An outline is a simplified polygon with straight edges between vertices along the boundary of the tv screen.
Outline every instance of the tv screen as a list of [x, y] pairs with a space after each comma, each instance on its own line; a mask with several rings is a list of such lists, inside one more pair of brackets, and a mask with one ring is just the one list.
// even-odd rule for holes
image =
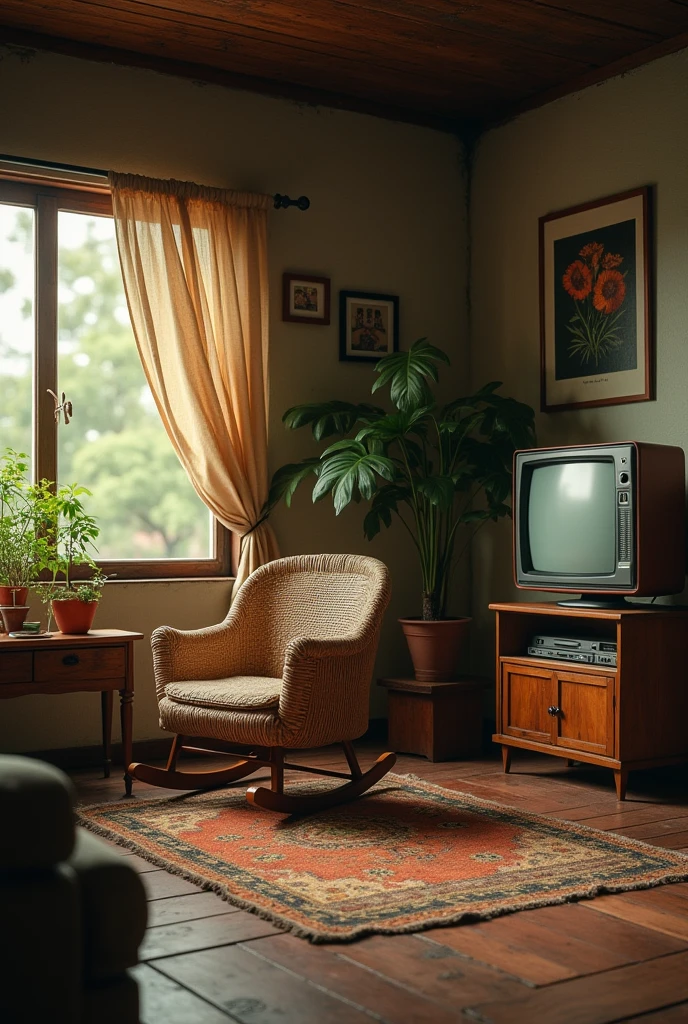
[[577, 461], [535, 466], [532, 471], [528, 503], [527, 523], [532, 569], [536, 572], [551, 574], [601, 575], [614, 573], [616, 564], [616, 492], [615, 467], [612, 461]]

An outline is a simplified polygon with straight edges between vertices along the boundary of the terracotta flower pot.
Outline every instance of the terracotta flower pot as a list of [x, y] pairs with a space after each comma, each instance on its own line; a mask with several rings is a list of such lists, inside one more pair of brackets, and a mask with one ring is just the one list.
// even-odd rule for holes
[[414, 618], [399, 620], [405, 633], [414, 668], [416, 680], [423, 682], [435, 682], [455, 679], [461, 654], [468, 638], [471, 618], [463, 618], [440, 620], [425, 620]]
[[7, 606], [11, 605], [24, 606], [27, 600], [29, 587], [13, 587], [2, 585], [0, 588], [0, 606]]
[[52, 611], [57, 627], [62, 633], [79, 635], [89, 633], [98, 605], [98, 601], [85, 602], [76, 599], [56, 600], [52, 601]]
[[21, 630], [29, 611], [29, 605], [17, 605], [11, 604], [0, 606], [0, 616], [3, 622], [5, 631], [9, 632]]

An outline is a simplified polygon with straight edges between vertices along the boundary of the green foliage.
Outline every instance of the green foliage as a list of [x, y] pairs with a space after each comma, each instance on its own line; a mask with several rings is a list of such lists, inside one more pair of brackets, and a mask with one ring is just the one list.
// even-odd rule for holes
[[[59, 488], [45, 480], [33, 485], [28, 480], [28, 463], [26, 455], [6, 448], [0, 462], [0, 582], [12, 586], [28, 586], [42, 573], [50, 575], [50, 579], [36, 584], [36, 589], [44, 601], [74, 597], [84, 601], [98, 600], [108, 577], [101, 573], [92, 557], [99, 531], [95, 518], [85, 510], [82, 498], [92, 493], [76, 483]], [[77, 582], [73, 578], [74, 567], [84, 563], [94, 569], [91, 579]]]
[[329, 445], [320, 456], [280, 467], [273, 476], [265, 517], [282, 498], [289, 504], [298, 485], [313, 473], [317, 478], [313, 491], [313, 502], [331, 493], [337, 515], [352, 501], [370, 501], [370, 508], [364, 519], [364, 532], [369, 541], [398, 518], [412, 538], [419, 557], [423, 588], [423, 618], [445, 618], [448, 586], [459, 528], [465, 528], [464, 551], [482, 524], [508, 515], [513, 451], [534, 446], [534, 413], [531, 407], [498, 393], [501, 382], [490, 382], [476, 392], [439, 407], [430, 384], [438, 382], [438, 363], [450, 363], [445, 353], [422, 338], [413, 344], [409, 351], [390, 354], [377, 362], [373, 393], [387, 386], [394, 409], [388, 412], [376, 407], [338, 402], [311, 403], [290, 408], [282, 419], [291, 430], [309, 424], [316, 440], [336, 434], [354, 434]]
[[37, 577], [42, 562], [44, 545], [40, 535], [42, 517], [38, 500], [42, 493], [41, 487], [30, 485], [27, 477], [28, 467], [27, 455], [6, 448], [0, 458], [0, 583], [10, 586], [27, 586]]

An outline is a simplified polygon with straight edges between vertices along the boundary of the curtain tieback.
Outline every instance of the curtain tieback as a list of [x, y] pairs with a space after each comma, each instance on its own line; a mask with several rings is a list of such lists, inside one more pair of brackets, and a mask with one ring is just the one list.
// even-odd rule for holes
[[268, 519], [269, 513], [266, 512], [253, 524], [246, 530], [244, 534], [240, 535], [240, 539], [242, 542]]

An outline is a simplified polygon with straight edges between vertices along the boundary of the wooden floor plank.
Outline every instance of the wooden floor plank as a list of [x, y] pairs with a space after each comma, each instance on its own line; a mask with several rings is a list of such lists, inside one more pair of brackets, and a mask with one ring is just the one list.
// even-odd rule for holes
[[206, 1024], [228, 1024], [234, 1019], [184, 988], [171, 979], [143, 963], [131, 971], [139, 985], [140, 1011], [140, 1024]]
[[243, 911], [239, 911], [180, 923], [176, 923], [148, 928], [139, 954], [142, 961], [148, 961], [163, 957], [236, 943], [259, 937], [277, 934], [278, 930], [273, 925], [254, 914]]
[[435, 939], [466, 957], [484, 965], [504, 972], [531, 985], [544, 985], [570, 978], [576, 977], [578, 973], [575, 969], [550, 960], [507, 938], [501, 939], [497, 930], [492, 927], [493, 921], [443, 929], [426, 933], [429, 938]]
[[355, 1003], [355, 993], [347, 1000], [338, 998], [252, 953], [248, 947], [225, 946], [168, 958], [155, 963], [157, 969], [243, 1024], [326, 1024], [370, 1024], [372, 1017]]
[[545, 1021], [549, 1024], [608, 1024], [622, 1020], [627, 1016], [658, 1010], [688, 999], [688, 952], [680, 952], [643, 963], [637, 964], [539, 989], [517, 1000], [508, 1001], [492, 1001], [472, 1006], [470, 1014], [493, 1024], [532, 1024], [536, 1021]]
[[653, 838], [652, 840], [648, 840], [651, 844], [668, 849], [685, 850], [688, 846], [688, 831], [682, 831], [682, 832], [660, 837]]
[[[625, 802], [621, 802], [618, 807], [581, 819], [587, 826], [604, 830], [616, 831], [633, 827], [649, 825], [653, 828], [658, 827], [662, 822], [684, 816], [688, 804], [684, 805], [671, 804], [667, 805], [655, 804], [637, 807]], [[642, 833], [637, 833], [638, 838], [643, 838]]]
[[184, 879], [180, 876], [160, 870], [156, 870], [140, 875], [147, 895], [147, 900], [153, 900], [202, 892], [202, 888]]
[[655, 905], [657, 899], [656, 890], [648, 890], [649, 899], [645, 903], [628, 899], [626, 894], [604, 896], [598, 897], [590, 902], [589, 908], [596, 913], [609, 915], [642, 927], [656, 930], [683, 940], [688, 939], [688, 914], [680, 910], [676, 913], [667, 911]]
[[629, 837], [652, 842], [655, 837], [684, 832], [688, 829], [688, 815], [682, 815], [677, 817], [669, 817], [654, 821], [638, 824], [624, 823], [622, 827], [616, 830]]
[[204, 891], [187, 895], [149, 901], [148, 906], [148, 928], [180, 923], [232, 912], [238, 912], [239, 908], [236, 908], [213, 892]]
[[261, 954], [266, 960], [284, 967], [326, 990], [355, 1000], [388, 1024], [454, 1024], [461, 1019], [459, 1011], [449, 1009], [346, 958], [347, 945], [327, 948], [305, 942], [291, 935], [284, 935], [253, 941], [250, 947], [252, 952]]
[[[373, 936], [339, 949], [340, 955], [412, 990], [452, 1009], [461, 1008], [483, 999], [499, 997], [507, 1000], [515, 998], [526, 989], [521, 981], [507, 976], [501, 972], [466, 960], [450, 947], [415, 935], [394, 935], [390, 936]], [[335, 952], [335, 946], [325, 947]]]
[[[539, 910], [532, 910], [503, 916], [479, 926], [483, 933], [489, 930], [503, 943], [535, 954], [570, 971], [569, 977], [594, 973], [616, 967], [629, 962], [627, 957], [612, 948], [594, 945], [587, 940], [578, 938], [565, 927], [548, 927], [546, 918], [541, 918]], [[428, 935], [440, 942], [444, 942], [442, 929]]]
[[523, 979], [535, 985], [545, 985], [557, 981], [607, 969], [611, 967], [652, 958], [685, 949], [688, 941], [590, 912], [586, 903], [542, 908], [472, 925], [431, 931], [425, 934], [474, 959]]
[[688, 1001], [671, 1007], [639, 1016], [627, 1017], [623, 1018], [622, 1024], [687, 1024], [688, 1020]]
[[138, 872], [141, 874], [160, 869], [156, 865], [133, 853], [126, 853], [125, 850], [126, 862]]
[[685, 903], [685, 895], [675, 891], [676, 886], [668, 884], [654, 887], [650, 889], [632, 890], [621, 895], [626, 902], [636, 903], [642, 906], [650, 906], [654, 909], [660, 909], [669, 913], [681, 916], [688, 913]]
[[[663, 934], [610, 917], [601, 918], [592, 912], [595, 904], [594, 900], [579, 903], [545, 907], [534, 912], [538, 921], [555, 931], [564, 931], [570, 936], [575, 937], [595, 947], [610, 950], [630, 963], [651, 959], [684, 949], [688, 946], [688, 939]], [[664, 890], [669, 891], [674, 886], [665, 886], [652, 890], [651, 903]]]

